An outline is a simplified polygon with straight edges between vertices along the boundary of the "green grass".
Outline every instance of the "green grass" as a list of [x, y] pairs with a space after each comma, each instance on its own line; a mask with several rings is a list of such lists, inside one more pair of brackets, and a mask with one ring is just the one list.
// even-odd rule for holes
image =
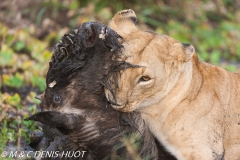
[[[37, 112], [37, 105], [40, 102], [34, 98], [37, 94], [36, 91], [40, 93], [45, 90], [45, 76], [48, 66], [48, 62], [50, 58], [52, 53], [48, 49], [48, 42], [40, 41], [34, 37], [26, 30], [21, 29], [17, 30], [13, 33], [10, 33], [8, 27], [0, 24], [0, 37], [2, 38], [0, 54], [1, 79], [0, 83], [1, 89], [5, 92], [0, 92], [0, 135], [0, 151], [4, 150], [4, 148], [7, 142], [16, 143], [19, 138], [24, 138], [30, 144], [30, 133], [34, 130], [38, 128], [35, 122], [29, 121], [24, 121], [24, 118]], [[36, 47], [28, 47], [34, 45]], [[26, 92], [23, 96], [23, 92]]]

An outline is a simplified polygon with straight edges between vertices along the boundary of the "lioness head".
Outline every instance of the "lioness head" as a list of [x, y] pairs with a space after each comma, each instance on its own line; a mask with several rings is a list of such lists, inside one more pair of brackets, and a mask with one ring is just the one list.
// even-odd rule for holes
[[112, 107], [123, 112], [128, 112], [148, 106], [152, 105], [158, 102], [166, 96], [170, 92], [177, 82], [179, 78], [187, 70], [191, 71], [191, 59], [195, 52], [193, 46], [187, 44], [183, 44], [176, 40], [166, 35], [161, 35], [148, 31], [143, 31], [136, 28], [135, 23], [137, 19], [133, 10], [125, 10], [115, 15], [110, 23], [110, 27], [113, 29], [124, 38], [122, 45], [124, 46], [123, 53], [125, 61], [136, 66], [132, 67], [118, 73], [118, 85], [115, 89], [114, 93], [107, 89], [105, 89], [105, 93], [108, 100], [112, 103]]

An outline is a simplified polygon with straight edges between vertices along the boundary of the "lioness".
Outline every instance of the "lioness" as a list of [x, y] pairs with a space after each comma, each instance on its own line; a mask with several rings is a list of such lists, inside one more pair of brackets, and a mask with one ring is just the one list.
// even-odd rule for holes
[[[115, 86], [115, 93], [105, 88], [105, 93], [113, 108], [120, 111], [126, 112], [139, 111], [149, 127], [151, 131], [157, 138], [177, 159], [184, 160], [202, 159], [207, 160], [225, 159], [229, 160], [240, 159], [240, 74], [236, 73], [230, 73], [223, 69], [200, 61], [199, 60], [192, 45], [184, 44], [166, 35], [161, 35], [137, 29], [134, 23], [136, 19], [135, 13], [131, 10], [125, 10], [115, 15], [109, 26], [124, 38], [123, 45], [125, 49], [123, 50], [125, 61], [137, 66], [125, 70], [119, 73], [118, 80], [118, 87]], [[109, 82], [113, 81], [110, 78]]]

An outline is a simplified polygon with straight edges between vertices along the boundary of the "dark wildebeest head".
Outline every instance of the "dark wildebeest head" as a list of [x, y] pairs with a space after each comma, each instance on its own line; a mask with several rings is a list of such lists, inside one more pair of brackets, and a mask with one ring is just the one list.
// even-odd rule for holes
[[[47, 74], [46, 81], [47, 87], [44, 93], [39, 97], [42, 101], [40, 104], [42, 111], [28, 118], [28, 120], [34, 120], [42, 122], [44, 124], [44, 133], [51, 138], [57, 143], [58, 149], [50, 146], [47, 150], [59, 150], [59, 146], [62, 151], [69, 151], [86, 150], [85, 159], [101, 159], [109, 157], [114, 154], [130, 159], [136, 159], [130, 154], [126, 154], [127, 147], [119, 145], [124, 135], [128, 135], [137, 132], [138, 136], [137, 140], [140, 144], [138, 151], [140, 157], [152, 156], [152, 159], [158, 159], [158, 153], [154, 137], [150, 133], [138, 113], [121, 113], [114, 110], [107, 101], [104, 94], [104, 82], [109, 73], [113, 71], [116, 65], [128, 66], [122, 62], [118, 62], [114, 60], [120, 53], [122, 47], [118, 41], [122, 39], [118, 34], [106, 26], [102, 24], [94, 22], [92, 23], [88, 22], [83, 24], [77, 31], [64, 35], [60, 43], [55, 46], [55, 50], [51, 60], [49, 70]], [[60, 141], [56, 140], [56, 137], [60, 137]]]

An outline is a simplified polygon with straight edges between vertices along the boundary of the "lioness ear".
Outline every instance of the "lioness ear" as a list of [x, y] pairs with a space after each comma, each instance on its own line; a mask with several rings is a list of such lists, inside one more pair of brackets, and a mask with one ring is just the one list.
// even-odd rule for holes
[[185, 50], [185, 57], [184, 61], [186, 62], [190, 60], [195, 52], [195, 48], [191, 45], [190, 44], [186, 44], [182, 43], [183, 47]]
[[178, 69], [180, 69], [181, 70], [184, 65], [181, 65], [185, 62], [189, 61], [192, 57], [195, 52], [195, 50], [193, 46], [189, 44], [175, 43], [170, 46], [169, 51], [170, 58], [165, 62], [165, 68], [168, 74], [170, 74], [173, 70]]
[[189, 44], [178, 43], [174, 43], [171, 47], [169, 52], [170, 54], [171, 55], [175, 57], [175, 60], [183, 62], [186, 62], [190, 60], [195, 52], [195, 50], [193, 46]]
[[116, 32], [122, 36], [124, 35], [122, 34], [130, 34], [133, 30], [137, 29], [135, 25], [137, 18], [134, 11], [130, 9], [126, 10], [124, 10], [117, 13], [112, 19], [109, 24], [109, 27], [116, 31]]

